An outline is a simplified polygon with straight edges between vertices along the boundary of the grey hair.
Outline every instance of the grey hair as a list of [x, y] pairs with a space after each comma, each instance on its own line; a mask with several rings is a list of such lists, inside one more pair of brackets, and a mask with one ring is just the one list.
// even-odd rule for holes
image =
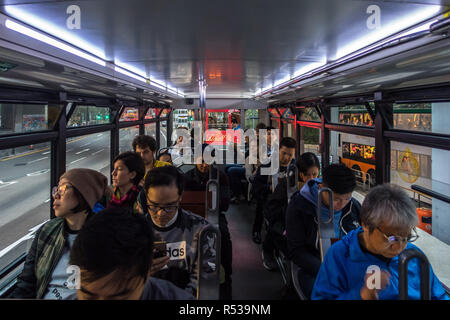
[[361, 218], [361, 222], [367, 226], [371, 232], [383, 223], [396, 228], [406, 228], [413, 229], [419, 222], [414, 202], [410, 198], [405, 191], [398, 186], [390, 184], [384, 184], [372, 188], [365, 198], [363, 202], [360, 214]]

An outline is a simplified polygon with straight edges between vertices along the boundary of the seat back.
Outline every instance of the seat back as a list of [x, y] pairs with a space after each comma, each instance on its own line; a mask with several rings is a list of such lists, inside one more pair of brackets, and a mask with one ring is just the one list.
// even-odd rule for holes
[[[182, 199], [181, 200], [180, 205], [182, 209], [190, 211], [206, 219], [207, 219], [206, 200], [206, 191], [183, 191]], [[209, 198], [211, 199], [211, 193], [208, 193]]]

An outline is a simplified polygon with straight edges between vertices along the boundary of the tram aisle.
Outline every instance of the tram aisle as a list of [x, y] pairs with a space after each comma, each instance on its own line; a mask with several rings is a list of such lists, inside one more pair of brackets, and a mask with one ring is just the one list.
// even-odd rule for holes
[[232, 296], [233, 300], [248, 299], [274, 300], [281, 299], [282, 279], [281, 274], [277, 271], [270, 272], [264, 269], [262, 263], [261, 250], [260, 245], [255, 244], [252, 240], [251, 233], [254, 216], [254, 205], [248, 206], [245, 202], [238, 205], [234, 204], [230, 205], [228, 212], [226, 213], [233, 246], [233, 264], [232, 287]]

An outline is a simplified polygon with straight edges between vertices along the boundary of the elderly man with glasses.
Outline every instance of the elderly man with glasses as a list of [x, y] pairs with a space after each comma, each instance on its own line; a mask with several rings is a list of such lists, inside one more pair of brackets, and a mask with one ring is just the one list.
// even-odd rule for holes
[[[312, 299], [339, 300], [391, 300], [398, 299], [399, 293], [399, 255], [406, 249], [421, 250], [412, 244], [418, 237], [414, 230], [418, 222], [415, 205], [406, 193], [398, 186], [386, 184], [374, 188], [368, 193], [360, 211], [362, 227], [353, 230], [329, 249], [317, 276], [312, 294]], [[408, 265], [408, 299], [420, 299], [420, 267], [418, 259], [412, 259]], [[430, 266], [430, 282], [431, 300], [445, 300], [449, 299], [443, 287]]]
[[[155, 257], [150, 271], [152, 276], [170, 281], [181, 288], [196, 296], [198, 280], [198, 255], [198, 243], [199, 235], [203, 227], [209, 223], [199, 216], [180, 208], [180, 204], [184, 185], [182, 173], [172, 166], [151, 169], [145, 178], [144, 191], [140, 193], [138, 200], [142, 212], [152, 223], [155, 238], [165, 243], [166, 252], [159, 252], [163, 257]], [[203, 249], [209, 267], [214, 268], [215, 254], [214, 243]]]

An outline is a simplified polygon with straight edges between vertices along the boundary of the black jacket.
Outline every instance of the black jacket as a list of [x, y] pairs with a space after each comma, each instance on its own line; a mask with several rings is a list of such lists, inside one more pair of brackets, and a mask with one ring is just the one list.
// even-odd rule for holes
[[[318, 230], [315, 206], [309, 201], [298, 191], [292, 197], [287, 209], [286, 216], [286, 229], [288, 257], [292, 261], [306, 272], [314, 276], [318, 273], [321, 264], [321, 260], [319, 248]], [[360, 226], [360, 216], [359, 214], [361, 206], [359, 202], [352, 198], [350, 202], [343, 208], [340, 223], [341, 229], [345, 235], [350, 231]]]

